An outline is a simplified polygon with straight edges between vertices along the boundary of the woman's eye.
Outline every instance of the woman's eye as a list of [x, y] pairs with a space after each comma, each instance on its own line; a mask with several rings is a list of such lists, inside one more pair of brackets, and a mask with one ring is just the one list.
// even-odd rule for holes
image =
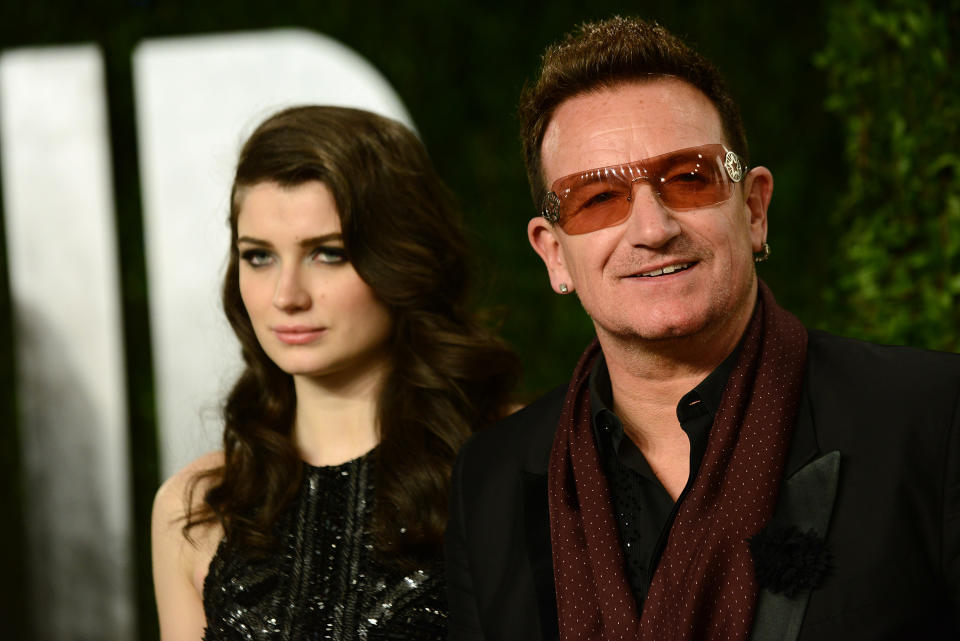
[[317, 247], [310, 256], [312, 261], [330, 264], [336, 264], [346, 262], [347, 258], [345, 249], [337, 247]]
[[272, 257], [269, 252], [259, 249], [249, 249], [241, 252], [241, 259], [248, 263], [251, 267], [261, 267], [270, 264]]

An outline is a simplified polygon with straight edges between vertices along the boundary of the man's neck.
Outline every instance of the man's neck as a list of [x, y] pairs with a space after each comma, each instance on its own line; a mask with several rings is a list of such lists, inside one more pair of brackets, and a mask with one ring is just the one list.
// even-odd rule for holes
[[614, 411], [620, 419], [626, 435], [642, 453], [648, 464], [672, 499], [677, 500], [689, 480], [691, 444], [679, 421], [677, 407], [682, 397], [703, 381], [736, 347], [745, 326], [725, 337], [716, 337], [709, 342], [665, 345], [661, 342], [653, 346], [614, 340], [609, 336], [598, 335], [609, 372]]
[[599, 328], [597, 333], [609, 372], [613, 399], [613, 409], [624, 424], [625, 429], [642, 450], [644, 442], [650, 446], [661, 440], [670, 441], [682, 435], [675, 410], [681, 398], [709, 375], [735, 349], [749, 322], [752, 312], [752, 306], [736, 319], [711, 332], [702, 332], [694, 336], [652, 341], [639, 338], [612, 335]]

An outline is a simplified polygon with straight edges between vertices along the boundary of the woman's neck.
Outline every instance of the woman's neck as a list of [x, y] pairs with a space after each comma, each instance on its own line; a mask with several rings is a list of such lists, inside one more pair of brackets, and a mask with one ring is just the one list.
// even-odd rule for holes
[[316, 377], [294, 376], [297, 404], [293, 432], [295, 444], [302, 458], [311, 465], [320, 466], [336, 465], [357, 458], [372, 449], [380, 441], [377, 428], [379, 395], [390, 368], [386, 364], [366, 368], [360, 376], [342, 377]]

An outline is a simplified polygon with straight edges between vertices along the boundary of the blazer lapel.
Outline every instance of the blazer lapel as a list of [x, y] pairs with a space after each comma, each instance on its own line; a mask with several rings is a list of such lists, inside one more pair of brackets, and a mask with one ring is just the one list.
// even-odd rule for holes
[[[805, 393], [805, 400], [800, 410], [787, 462], [787, 472], [771, 523], [778, 526], [794, 526], [804, 533], [812, 529], [821, 537], [826, 538], [838, 487], [841, 458], [840, 451], [834, 451], [818, 456], [817, 447], [809, 401]], [[759, 592], [750, 641], [795, 641], [798, 637], [811, 591], [790, 598], [764, 589]]]

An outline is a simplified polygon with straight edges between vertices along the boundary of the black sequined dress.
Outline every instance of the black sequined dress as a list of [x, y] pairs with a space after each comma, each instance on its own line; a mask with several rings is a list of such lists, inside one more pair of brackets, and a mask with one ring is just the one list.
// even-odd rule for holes
[[303, 483], [297, 497], [276, 524], [280, 545], [268, 558], [251, 556], [224, 538], [212, 560], [204, 586], [203, 600], [207, 623], [204, 641], [409, 640], [444, 640], [447, 619], [441, 556], [430, 565], [409, 573], [383, 566], [372, 555], [369, 527], [373, 498], [372, 453], [340, 465], [327, 467], [305, 466]]

